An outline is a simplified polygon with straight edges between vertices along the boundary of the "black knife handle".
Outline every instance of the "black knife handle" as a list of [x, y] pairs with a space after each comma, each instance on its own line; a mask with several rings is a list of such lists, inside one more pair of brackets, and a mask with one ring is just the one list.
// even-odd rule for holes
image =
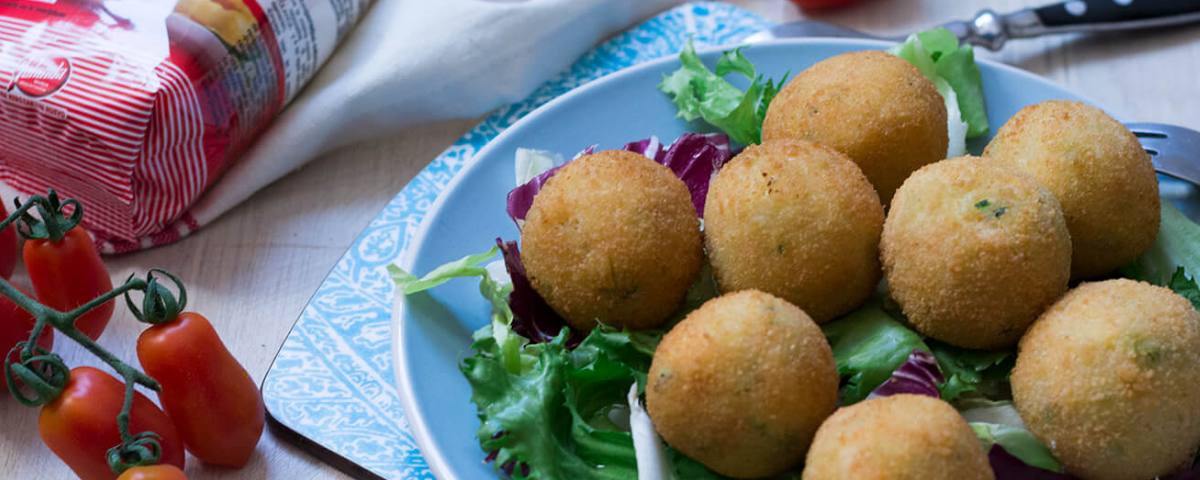
[[1094, 32], [1128, 30], [1177, 25], [1200, 22], [1200, 0], [1069, 0], [1060, 3], [1003, 14], [998, 14], [991, 10], [980, 11], [973, 20], [950, 22], [942, 25], [963, 42], [985, 47], [994, 51], [1002, 47], [1008, 39], [1034, 37], [1049, 34], [1072, 32]]
[[1100, 24], [1111, 24], [1167, 18], [1189, 14], [1200, 14], [1200, 0], [1071, 0], [1032, 9], [1045, 27], [1089, 26]]

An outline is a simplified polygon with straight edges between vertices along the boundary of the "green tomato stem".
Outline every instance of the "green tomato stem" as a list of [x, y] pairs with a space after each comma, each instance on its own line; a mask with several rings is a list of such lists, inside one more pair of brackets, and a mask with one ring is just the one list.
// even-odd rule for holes
[[[11, 394], [21, 403], [28, 406], [45, 405], [59, 396], [69, 380], [70, 370], [57, 355], [37, 345], [47, 326], [59, 331], [107, 364], [121, 376], [126, 386], [122, 408], [116, 419], [121, 443], [108, 451], [107, 460], [114, 473], [119, 474], [132, 467], [157, 463], [162, 455], [161, 436], [151, 430], [134, 435], [129, 426], [132, 406], [136, 397], [135, 385], [139, 384], [156, 391], [160, 390], [160, 383], [141, 371], [122, 361], [79, 330], [74, 323], [90, 311], [124, 294], [132, 307], [128, 292], [139, 291], [149, 294], [144, 305], [153, 305], [157, 316], [175, 316], [187, 301], [184, 286], [177, 277], [161, 269], [152, 269], [146, 280], [131, 277], [122, 285], [68, 312], [61, 312], [38, 302], [0, 277], [0, 293], [34, 316], [36, 320], [28, 341], [20, 343], [4, 357], [3, 370]], [[28, 231], [19, 231], [26, 238], [43, 238], [56, 243], [82, 219], [82, 205], [73, 198], [60, 202], [56, 193], [51, 189], [45, 197], [33, 195], [23, 205], [18, 201], [15, 210], [0, 223], [0, 231], [18, 221], [24, 222]], [[169, 277], [179, 289], [178, 302], [168, 289], [157, 283], [154, 273]], [[25, 396], [18, 387], [18, 379], [34, 393], [32, 398]], [[62, 209], [73, 204], [74, 210], [70, 216], [63, 215]], [[37, 208], [42, 220], [35, 219], [28, 211]], [[12, 352], [19, 352], [19, 362], [12, 362]], [[137, 315], [141, 321], [142, 313], [133, 308]]]

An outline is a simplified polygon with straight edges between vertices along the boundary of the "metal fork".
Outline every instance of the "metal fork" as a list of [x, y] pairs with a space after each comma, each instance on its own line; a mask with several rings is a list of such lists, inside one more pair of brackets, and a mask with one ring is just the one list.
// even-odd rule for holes
[[1150, 154], [1157, 172], [1200, 186], [1200, 132], [1184, 127], [1154, 123], [1131, 123], [1126, 125], [1137, 137], [1145, 150]]

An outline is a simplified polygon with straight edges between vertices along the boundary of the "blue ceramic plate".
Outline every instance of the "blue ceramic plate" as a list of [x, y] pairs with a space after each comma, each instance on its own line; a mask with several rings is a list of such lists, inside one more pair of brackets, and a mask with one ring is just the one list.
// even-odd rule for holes
[[[514, 185], [514, 153], [519, 146], [561, 152], [567, 158], [589, 145], [598, 143], [601, 149], [618, 148], [628, 142], [656, 135], [666, 143], [686, 132], [706, 130], [706, 126], [677, 120], [674, 104], [655, 88], [664, 76], [679, 67], [674, 57], [652, 61], [602, 78], [550, 102], [512, 126], [472, 158], [431, 207], [399, 266], [419, 276], [446, 262], [492, 248], [495, 238], [517, 239], [518, 231], [505, 212], [506, 194]], [[479, 425], [468, 382], [458, 369], [459, 360], [468, 355], [472, 332], [488, 323], [491, 307], [478, 293], [478, 279], [457, 279], [435, 289], [397, 302], [392, 331], [397, 380], [404, 410], [414, 436], [432, 472], [439, 480], [480, 480], [497, 478], [492, 465], [483, 463], [484, 454], [474, 436]], [[1037, 76], [1002, 64], [980, 61], [989, 120], [993, 131], [1024, 106], [1051, 99], [1088, 101]], [[891, 44], [873, 41], [840, 39], [800, 39], [753, 46], [744, 53], [762, 73], [775, 79], [790, 71], [794, 74], [821, 60], [850, 51], [888, 48]], [[715, 65], [719, 50], [700, 54], [710, 67]], [[987, 140], [969, 141], [970, 151], [979, 154]]]

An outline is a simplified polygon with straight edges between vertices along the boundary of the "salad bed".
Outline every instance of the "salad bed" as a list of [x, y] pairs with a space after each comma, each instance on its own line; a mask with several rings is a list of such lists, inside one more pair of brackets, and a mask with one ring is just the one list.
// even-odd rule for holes
[[[682, 308], [662, 328], [634, 333], [601, 326], [587, 335], [569, 329], [528, 283], [516, 243], [499, 241], [491, 251], [450, 263], [419, 279], [393, 267], [399, 293], [410, 294], [461, 276], [480, 276], [480, 292], [494, 306], [492, 323], [474, 334], [473, 354], [460, 365], [475, 391], [472, 400], [479, 407], [481, 422], [478, 439], [489, 460], [515, 478], [636, 478], [650, 467], [642, 460], [661, 447], [663, 463], [657, 470], [681, 478], [721, 478], [698, 463], [659, 443], [637, 400], [630, 401], [630, 385], [642, 393], [654, 349], [663, 334], [692, 310], [719, 293], [707, 269], [694, 283]], [[1012, 350], [986, 352], [967, 350], [926, 339], [906, 326], [904, 318], [882, 288], [869, 303], [851, 314], [821, 326], [833, 349], [842, 383], [839, 400], [844, 406], [863, 400], [882, 385], [907, 391], [934, 386], [938, 394], [970, 417], [977, 414], [990, 421], [973, 422], [972, 427], [988, 449], [998, 478], [1030, 478], [1031, 471], [1049, 478], [1068, 478], [1046, 448], [1018, 425], [1002, 422], [1017, 417], [1008, 399], [1007, 378], [1016, 356]], [[757, 143], [765, 110], [782, 82], [763, 81], [737, 49], [724, 55], [712, 74], [687, 50], [681, 55], [684, 67], [659, 87], [675, 95], [682, 117], [698, 116], [729, 133], [738, 143]], [[1194, 269], [1196, 257], [1190, 242], [1197, 238], [1197, 227], [1169, 205], [1163, 206], [1160, 240], [1140, 261], [1122, 270], [1125, 276], [1167, 286], [1196, 303], [1200, 293], [1184, 269]], [[719, 135], [685, 135], [665, 148], [654, 138], [628, 144], [624, 149], [643, 154], [671, 168], [689, 186], [701, 217], [708, 178], [730, 157], [729, 142]], [[519, 225], [539, 187], [555, 172], [553, 155], [522, 151], [518, 156], [518, 186], [509, 197], [509, 213]], [[915, 52], [938, 72], [963, 70], [947, 59], [969, 55], [970, 49], [921, 47], [923, 42], [910, 41], [896, 51]], [[977, 101], [982, 118], [982, 95], [975, 70], [976, 97], [969, 87], [953, 87], [946, 99], [964, 121], [963, 137], [980, 128], [971, 124], [964, 102]], [[722, 80], [725, 73], [740, 72], [752, 80], [745, 92]], [[913, 369], [927, 372], [934, 381], [909, 381]], [[503, 264], [482, 265], [498, 252], [504, 253]]]

